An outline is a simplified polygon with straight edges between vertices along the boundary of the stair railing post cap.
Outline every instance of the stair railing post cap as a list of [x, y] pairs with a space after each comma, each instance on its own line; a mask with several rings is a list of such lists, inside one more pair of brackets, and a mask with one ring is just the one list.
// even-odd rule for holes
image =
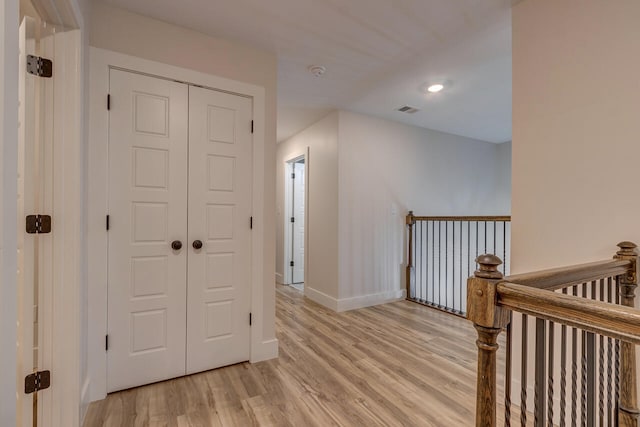
[[483, 278], [488, 279], [502, 279], [503, 277], [502, 273], [498, 270], [498, 266], [502, 264], [502, 260], [495, 255], [491, 254], [484, 254], [478, 256], [475, 261], [479, 264], [479, 269], [474, 272], [475, 277]]
[[617, 251], [617, 255], [628, 255], [633, 256], [638, 255], [637, 249], [637, 245], [635, 243], [628, 241], [624, 241], [617, 244], [617, 245], [620, 249], [621, 250]]

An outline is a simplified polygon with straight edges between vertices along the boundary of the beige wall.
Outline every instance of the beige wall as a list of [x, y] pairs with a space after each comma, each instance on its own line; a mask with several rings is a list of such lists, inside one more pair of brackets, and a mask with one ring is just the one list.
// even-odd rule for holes
[[264, 226], [265, 230], [264, 251], [264, 313], [263, 338], [268, 339], [275, 336], [275, 290], [273, 286], [275, 254], [275, 186], [276, 96], [277, 61], [274, 54], [254, 49], [238, 43], [210, 37], [200, 33], [142, 16], [98, 2], [94, 2], [91, 9], [90, 45], [122, 53], [256, 85], [264, 87], [266, 91], [266, 127], [264, 170]]
[[513, 8], [513, 186], [512, 271], [517, 272], [610, 258], [621, 240], [640, 242], [638, 183], [636, 176], [640, 154], [640, 86], [639, 82], [640, 70], [640, 2], [633, 0], [602, 1], [598, 0], [524, 0]]
[[334, 306], [338, 298], [338, 112], [333, 112], [308, 128], [286, 141], [278, 145], [277, 158], [277, 258], [276, 269], [279, 275], [283, 275], [284, 261], [284, 188], [285, 162], [303, 154], [309, 146], [309, 157], [306, 163], [306, 177], [309, 188], [307, 195], [308, 201], [307, 221], [308, 261], [306, 268], [307, 283], [305, 283], [305, 294], [309, 297], [329, 306]]

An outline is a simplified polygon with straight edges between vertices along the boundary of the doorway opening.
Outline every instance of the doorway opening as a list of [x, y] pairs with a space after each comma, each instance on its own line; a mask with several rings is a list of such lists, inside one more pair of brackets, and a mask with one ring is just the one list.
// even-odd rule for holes
[[285, 269], [285, 283], [299, 290], [304, 292], [305, 270], [305, 233], [306, 175], [307, 169], [306, 156], [302, 155], [287, 161], [286, 167], [285, 192]]

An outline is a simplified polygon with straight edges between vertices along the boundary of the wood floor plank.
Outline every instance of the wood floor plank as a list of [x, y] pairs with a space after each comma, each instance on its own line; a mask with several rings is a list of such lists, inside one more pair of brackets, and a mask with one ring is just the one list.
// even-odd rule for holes
[[211, 371], [111, 394], [106, 399], [91, 404], [84, 423], [85, 427], [165, 426], [170, 427], [249, 426], [299, 427], [354, 426], [465, 426], [474, 424], [476, 357], [476, 332], [468, 321], [408, 301], [404, 301], [342, 313], [335, 313], [303, 297], [301, 292], [289, 287], [277, 286], [276, 327], [280, 350], [279, 359], [253, 364], [243, 363]]

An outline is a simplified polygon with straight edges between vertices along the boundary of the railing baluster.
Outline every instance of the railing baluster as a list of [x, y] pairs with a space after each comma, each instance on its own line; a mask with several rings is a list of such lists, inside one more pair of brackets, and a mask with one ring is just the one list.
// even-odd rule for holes
[[[586, 420], [587, 420], [586, 425], [589, 427], [594, 427], [596, 418], [595, 415], [596, 404], [595, 385], [596, 361], [595, 357], [596, 351], [595, 338], [595, 334], [587, 331], [586, 336], [586, 372], [587, 386], [586, 407], [587, 411]], [[596, 300], [596, 281], [591, 281], [591, 299]]]
[[[599, 362], [598, 366], [599, 378], [599, 383], [598, 387], [599, 393], [598, 405], [599, 409], [599, 425], [604, 427], [605, 416], [604, 387], [605, 389], [604, 378], [604, 350], [605, 346], [604, 341], [604, 336], [600, 334], [599, 339]], [[599, 300], [604, 302], [604, 291], [605, 283], [604, 279], [601, 279], [599, 285]]]
[[460, 234], [459, 232], [460, 241], [459, 248], [460, 256], [459, 289], [459, 294], [460, 298], [458, 315], [463, 313], [463, 306], [464, 302], [463, 293], [463, 289], [462, 285], [464, 280], [463, 277], [463, 266], [462, 268], [464, 258], [463, 253], [463, 223], [464, 222], [460, 221]]
[[521, 335], [522, 339], [521, 348], [521, 388], [520, 411], [520, 419], [522, 427], [526, 427], [527, 415], [527, 373], [528, 369], [527, 365], [528, 353], [528, 316], [525, 314], [522, 315], [522, 331]]
[[[621, 345], [620, 340], [616, 339], [615, 342], [615, 377], [614, 388], [615, 422], [615, 426], [619, 425], [620, 396], [620, 353]], [[620, 305], [620, 280], [619, 276], [615, 278], [615, 303]]]
[[548, 361], [547, 368], [548, 372], [547, 379], [547, 423], [549, 426], [553, 426], [554, 407], [554, 380], [553, 375], [555, 362], [554, 357], [554, 331], [555, 327], [554, 322], [549, 322], [548, 327]]
[[435, 303], [435, 296], [436, 292], [435, 285], [435, 233], [435, 221], [431, 221], [432, 235], [432, 240], [431, 238], [432, 246], [432, 250], [431, 257], [432, 255], [431, 269], [432, 291], [433, 295], [431, 301], [432, 304]]
[[[613, 358], [613, 340], [610, 336], [607, 339], [607, 362], [608, 360], [607, 369], [607, 417], [609, 426], [614, 426], [614, 408], [612, 392], [612, 380], [613, 382], [612, 374], [614, 361]], [[613, 284], [611, 278], [608, 278], [607, 283], [607, 302], [612, 303], [612, 290]]]
[[422, 224], [420, 221], [419, 227], [415, 227], [417, 232], [419, 228], [419, 256], [418, 260], [417, 265], [419, 265], [419, 278], [416, 283], [419, 283], [419, 290], [416, 284], [416, 297], [419, 301], [423, 301], [422, 300], [423, 274], [423, 264], [422, 266], [423, 259], [422, 255], [423, 253], [422, 236], [423, 238], [422, 228]]
[[487, 248], [487, 221], [483, 221], [484, 225], [484, 252], [485, 254], [488, 253]]
[[546, 375], [545, 371], [546, 337], [546, 322], [544, 319], [536, 318], [535, 356], [535, 371], [534, 394], [534, 427], [540, 427], [544, 424], [545, 416], [545, 407], [544, 403], [545, 397], [545, 385]]
[[502, 222], [503, 226], [503, 261], [504, 259], [503, 268], [503, 273], [505, 276], [509, 273], [507, 270], [507, 263], [508, 265], [507, 256], [506, 243], [507, 239], [506, 234], [506, 222], [504, 221]]
[[497, 252], [496, 239], [496, 221], [493, 221], [493, 251], [491, 252], [495, 253]]
[[[571, 398], [572, 396], [571, 415], [571, 423], [572, 427], [577, 427], [577, 332], [576, 328], [572, 328], [572, 389]], [[572, 286], [572, 294], [577, 297], [577, 286]]]
[[473, 258], [471, 255], [471, 221], [467, 221], [467, 230], [468, 228], [467, 237], [467, 255], [468, 253], [467, 260], [467, 275], [465, 276], [469, 277], [470, 275], [470, 266]]
[[448, 297], [448, 272], [449, 238], [449, 221], [445, 221], [445, 275], [445, 279], [444, 283], [445, 287], [445, 303], [444, 308], [449, 308]]
[[[586, 359], [587, 349], [586, 344], [587, 346], [586, 332], [582, 330], [581, 335], [581, 395], [581, 400], [580, 398], [581, 406], [581, 426], [586, 427], [587, 415], [587, 363]], [[585, 298], [586, 296], [586, 283], [582, 283], [582, 297]]]
[[512, 354], [512, 313], [509, 313], [509, 322], [506, 328], [506, 349], [505, 372], [505, 410], [505, 427], [511, 427], [511, 398]]
[[[566, 425], [565, 421], [566, 411], [566, 382], [567, 342], [567, 326], [563, 324], [561, 327], [561, 359], [560, 363], [561, 369], [560, 400], [560, 427], [564, 427]], [[566, 288], [562, 289], [562, 294], [567, 294], [567, 289]]]

